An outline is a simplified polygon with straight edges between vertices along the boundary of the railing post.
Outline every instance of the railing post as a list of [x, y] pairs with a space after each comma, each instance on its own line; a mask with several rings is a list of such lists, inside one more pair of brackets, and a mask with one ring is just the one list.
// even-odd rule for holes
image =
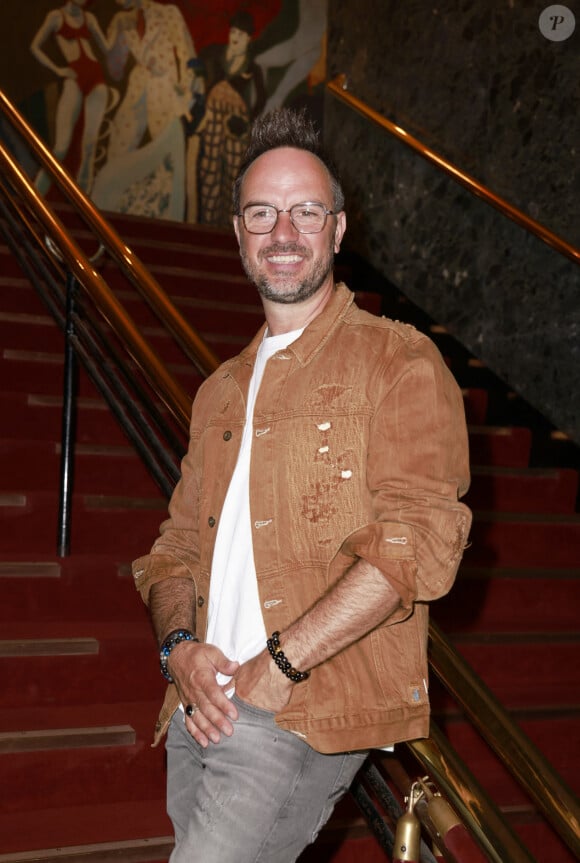
[[66, 557], [70, 552], [70, 533], [72, 513], [72, 502], [74, 486], [74, 451], [76, 435], [78, 376], [78, 363], [73, 345], [73, 339], [75, 335], [74, 316], [77, 283], [73, 274], [68, 270], [66, 280], [66, 315], [65, 338], [65, 355], [63, 385], [63, 399], [61, 429], [60, 494], [59, 499], [57, 550], [58, 557]]

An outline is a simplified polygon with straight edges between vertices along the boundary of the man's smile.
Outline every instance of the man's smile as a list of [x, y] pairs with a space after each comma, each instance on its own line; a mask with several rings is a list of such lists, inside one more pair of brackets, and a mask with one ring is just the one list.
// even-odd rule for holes
[[276, 255], [267, 256], [266, 260], [271, 263], [288, 264], [297, 263], [301, 262], [304, 258], [300, 255], [294, 254], [274, 254]]
[[299, 264], [310, 257], [308, 250], [303, 247], [299, 247], [295, 244], [291, 244], [289, 247], [284, 245], [270, 246], [262, 250], [259, 256], [260, 258], [270, 264], [279, 265], [292, 265]]

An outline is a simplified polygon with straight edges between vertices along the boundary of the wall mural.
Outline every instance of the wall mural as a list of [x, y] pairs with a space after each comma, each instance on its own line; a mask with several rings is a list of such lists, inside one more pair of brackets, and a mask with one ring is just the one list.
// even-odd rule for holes
[[[27, 39], [27, 69], [19, 80], [19, 107], [97, 206], [110, 211], [226, 226], [231, 220], [231, 186], [244, 151], [251, 122], [262, 112], [284, 104], [305, 105], [320, 121], [325, 62], [326, 0], [175, 0], [69, 0], [60, 6], [36, 1], [26, 9], [27, 22], [16, 29], [22, 39]], [[41, 170], [35, 177], [36, 187], [50, 196], [50, 178]], [[20, 66], [24, 63], [23, 45], [17, 46]], [[10, 83], [1, 81], [1, 86], [11, 95]]]

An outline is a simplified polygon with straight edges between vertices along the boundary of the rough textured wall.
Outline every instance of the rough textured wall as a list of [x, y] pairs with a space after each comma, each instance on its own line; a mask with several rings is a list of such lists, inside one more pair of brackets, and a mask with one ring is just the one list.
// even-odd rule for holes
[[[358, 0], [354, 15], [353, 4], [329, 0], [329, 75], [346, 73], [352, 93], [404, 128], [495, 192], [575, 246], [580, 247], [580, 0], [565, 4], [577, 20], [571, 37], [559, 42], [544, 38], [537, 23], [546, 3], [487, 0], [476, 3], [449, 0], [428, 4], [421, 0]], [[327, 98], [324, 133], [344, 176], [349, 205], [349, 243], [417, 303], [457, 335], [464, 344], [545, 415], [580, 442], [580, 268], [490, 208], [415, 154], [331, 96]]]

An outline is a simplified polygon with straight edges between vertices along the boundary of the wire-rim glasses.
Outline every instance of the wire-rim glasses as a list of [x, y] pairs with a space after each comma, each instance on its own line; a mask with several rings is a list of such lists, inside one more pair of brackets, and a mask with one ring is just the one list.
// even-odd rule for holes
[[243, 219], [244, 227], [249, 233], [258, 234], [268, 234], [275, 228], [280, 213], [289, 213], [291, 223], [297, 232], [304, 234], [319, 233], [324, 229], [328, 215], [335, 215], [334, 211], [327, 209], [322, 202], [300, 202], [287, 209], [278, 209], [274, 205], [262, 203], [247, 204], [237, 216]]

